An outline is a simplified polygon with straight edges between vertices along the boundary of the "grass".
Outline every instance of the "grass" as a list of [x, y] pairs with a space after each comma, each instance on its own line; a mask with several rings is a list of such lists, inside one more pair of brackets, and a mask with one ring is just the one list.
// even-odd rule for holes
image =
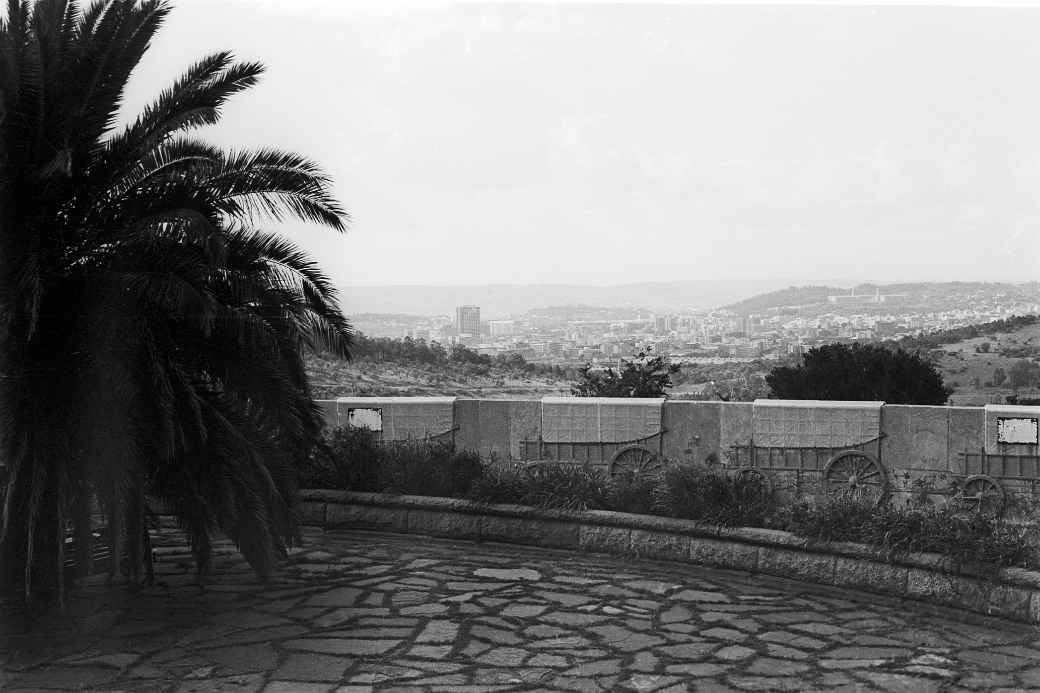
[[972, 512], [953, 506], [933, 507], [916, 502], [903, 506], [877, 503], [874, 499], [851, 493], [786, 502], [763, 480], [752, 475], [737, 476], [720, 469], [689, 465], [670, 465], [656, 478], [623, 477], [611, 479], [597, 469], [559, 463], [505, 464], [483, 461], [474, 453], [456, 451], [449, 445], [420, 442], [381, 444], [374, 433], [363, 429], [341, 428], [329, 433], [301, 471], [302, 486], [460, 498], [485, 503], [503, 503], [568, 510], [606, 510], [686, 519], [722, 526], [760, 527], [784, 530], [816, 541], [861, 543], [875, 548], [880, 559], [892, 561], [911, 552], [938, 553], [956, 564], [996, 570], [1008, 566], [1038, 566], [1036, 530], [978, 512]]

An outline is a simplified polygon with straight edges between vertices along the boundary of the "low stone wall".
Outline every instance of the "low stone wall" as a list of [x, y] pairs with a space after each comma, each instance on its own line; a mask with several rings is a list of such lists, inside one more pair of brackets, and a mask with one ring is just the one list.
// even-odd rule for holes
[[961, 565], [958, 571], [943, 558], [933, 554], [910, 554], [894, 562], [881, 561], [871, 547], [845, 543], [814, 543], [787, 532], [753, 528], [723, 528], [689, 521], [605, 511], [556, 511], [513, 505], [490, 505], [452, 499], [321, 490], [302, 490], [300, 510], [302, 523], [327, 528], [357, 527], [444, 537], [462, 538], [631, 555], [761, 573], [922, 601], [1040, 625], [1040, 573], [1010, 567], [985, 578], [980, 570]]

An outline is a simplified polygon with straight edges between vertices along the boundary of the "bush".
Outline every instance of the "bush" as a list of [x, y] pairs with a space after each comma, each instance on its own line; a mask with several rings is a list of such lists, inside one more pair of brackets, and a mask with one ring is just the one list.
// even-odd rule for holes
[[725, 471], [690, 465], [678, 465], [668, 467], [661, 478], [657, 492], [656, 507], [659, 513], [671, 517], [703, 521], [726, 526], [768, 526], [778, 507], [777, 496], [761, 478], [752, 475], [736, 476]]
[[469, 493], [475, 480], [481, 477], [484, 469], [478, 454], [471, 452], [456, 452], [451, 445], [421, 441], [395, 442], [384, 446], [379, 478], [379, 491], [390, 493], [453, 497], [463, 497]]
[[383, 444], [375, 432], [364, 428], [342, 427], [326, 433], [300, 471], [300, 484], [305, 487], [329, 488], [356, 491], [460, 497], [468, 493], [473, 483], [484, 471], [479, 455], [472, 452], [456, 452], [451, 445], [427, 441], [403, 441]]
[[876, 506], [872, 499], [849, 493], [828, 498], [817, 504], [801, 503], [788, 507], [782, 515], [782, 528], [807, 538], [822, 541], [849, 541], [873, 546], [886, 561], [913, 552], [928, 552], [943, 555], [958, 565], [986, 566], [994, 570], [1010, 566], [1027, 566], [1034, 561], [1034, 551], [1031, 539], [1032, 530], [983, 513], [965, 511], [953, 505], [934, 507], [915, 505], [900, 507], [889, 505]]
[[377, 434], [369, 429], [354, 427], [341, 427], [323, 433], [322, 437], [300, 470], [300, 487], [323, 488], [357, 491], [378, 491], [380, 471], [383, 464], [383, 449]]
[[551, 508], [572, 510], [611, 509], [613, 494], [611, 484], [600, 472], [579, 466], [550, 463], [487, 467], [483, 476], [474, 484], [470, 497], [478, 502], [493, 503], [511, 503], [543, 508]]
[[611, 494], [609, 505], [609, 510], [638, 514], [654, 514], [656, 507], [656, 501], [658, 490], [656, 480], [631, 474], [627, 474], [612, 479], [610, 488]]

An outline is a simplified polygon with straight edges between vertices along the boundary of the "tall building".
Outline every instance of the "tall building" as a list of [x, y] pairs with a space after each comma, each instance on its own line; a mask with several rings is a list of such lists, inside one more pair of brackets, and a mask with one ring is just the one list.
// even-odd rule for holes
[[456, 327], [459, 335], [467, 335], [475, 337], [479, 337], [480, 333], [480, 310], [479, 306], [467, 305], [456, 307]]

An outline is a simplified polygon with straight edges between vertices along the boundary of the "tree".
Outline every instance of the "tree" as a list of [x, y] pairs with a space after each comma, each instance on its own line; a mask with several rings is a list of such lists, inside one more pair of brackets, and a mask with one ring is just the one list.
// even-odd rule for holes
[[1040, 365], [1026, 359], [1019, 359], [1011, 366], [1008, 376], [1011, 387], [1016, 390], [1022, 388], [1026, 388], [1034, 386], [1040, 379]]
[[882, 401], [892, 404], [923, 404], [940, 405], [945, 403], [951, 391], [944, 386], [942, 377], [935, 367], [915, 353], [911, 354], [901, 349], [892, 350], [878, 345], [864, 345], [856, 343], [851, 346], [843, 344], [831, 344], [811, 349], [804, 355], [802, 364], [794, 367], [776, 367], [765, 377], [774, 398], [786, 399], [808, 399], [866, 401]]
[[998, 387], [1002, 385], [1007, 379], [1007, 374], [1003, 368], [998, 367], [993, 370], [993, 377], [992, 381], [993, 385]]
[[597, 369], [588, 363], [578, 369], [578, 379], [571, 389], [573, 395], [591, 397], [624, 397], [633, 398], [640, 397], [653, 398], [665, 396], [667, 388], [671, 387], [671, 376], [680, 370], [679, 364], [671, 364], [659, 356], [651, 357], [645, 352], [640, 352], [630, 360], [622, 359], [619, 371], [612, 368]]
[[9, 1], [7, 16], [0, 24], [0, 374], [0, 458], [9, 474], [0, 509], [0, 584], [18, 588], [29, 605], [42, 595], [64, 597], [65, 531], [74, 528], [77, 570], [89, 568], [92, 501], [107, 515], [113, 543], [111, 570], [118, 575], [125, 547], [130, 578], [139, 580], [148, 553], [143, 519], [146, 493], [161, 499], [188, 532], [201, 571], [206, 570], [212, 533], [229, 534], [258, 573], [265, 576], [296, 532], [293, 517], [295, 465], [317, 438], [322, 418], [309, 393], [302, 353], [307, 348], [347, 356], [352, 331], [338, 308], [332, 284], [303, 252], [258, 224], [267, 219], [298, 218], [343, 231], [348, 217], [329, 192], [330, 182], [316, 165], [297, 155], [269, 149], [226, 153], [186, 134], [217, 121], [226, 99], [254, 85], [264, 68], [256, 63], [236, 63], [226, 51], [199, 60], [124, 129], [114, 128], [126, 83], [170, 9], [165, 0], [100, 0], [81, 10], [73, 0]]

